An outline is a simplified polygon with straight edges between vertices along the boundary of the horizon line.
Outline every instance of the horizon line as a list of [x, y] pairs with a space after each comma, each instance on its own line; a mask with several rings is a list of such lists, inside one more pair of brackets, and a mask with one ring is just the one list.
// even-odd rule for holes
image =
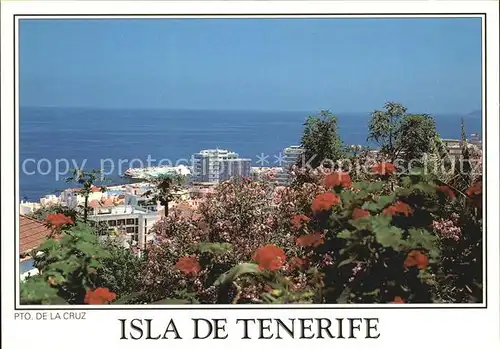
[[[57, 109], [80, 109], [103, 110], [137, 110], [160, 111], [210, 111], [233, 112], [269, 112], [267, 113], [277, 112], [310, 113], [318, 113], [323, 110], [327, 110], [333, 113], [334, 115], [339, 114], [369, 114], [376, 110], [381, 110], [382, 108], [369, 111], [333, 111], [333, 109], [325, 108], [320, 108], [312, 110], [302, 109], [250, 109], [240, 108], [242, 109], [235, 108], [227, 109], [205, 108], [158, 107], [126, 107], [104, 106], [49, 106], [19, 105], [20, 109], [24, 108]], [[451, 115], [455, 114], [458, 116], [466, 116], [471, 114], [482, 113], [482, 108], [477, 109], [472, 109], [467, 112], [462, 111], [432, 112], [424, 112], [426, 113], [417, 112], [417, 114], [442, 115]]]

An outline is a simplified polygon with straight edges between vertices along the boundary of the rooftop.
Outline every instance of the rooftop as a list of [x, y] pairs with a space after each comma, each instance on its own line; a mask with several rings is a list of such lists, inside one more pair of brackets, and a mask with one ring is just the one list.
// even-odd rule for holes
[[26, 253], [40, 246], [47, 238], [51, 234], [51, 230], [46, 227], [44, 223], [38, 220], [22, 215], [20, 215], [20, 254]]

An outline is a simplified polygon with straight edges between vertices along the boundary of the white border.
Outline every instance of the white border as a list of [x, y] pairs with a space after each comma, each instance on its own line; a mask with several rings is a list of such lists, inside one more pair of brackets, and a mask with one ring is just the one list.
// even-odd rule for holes
[[[288, 1], [259, 1], [237, 2], [232, 1], [170, 2], [145, 1], [137, 2], [35, 1], [4, 2], [2, 6], [2, 44], [1, 48], [2, 88], [1, 102], [2, 114], [2, 183], [2, 316], [10, 328], [27, 328], [27, 322], [14, 322], [12, 312], [14, 296], [12, 282], [19, 278], [13, 274], [12, 265], [14, 236], [4, 233], [11, 231], [15, 207], [12, 207], [12, 196], [19, 189], [12, 186], [14, 180], [12, 171], [8, 170], [14, 162], [12, 144], [13, 115], [12, 94], [13, 68], [12, 43], [12, 14], [30, 14], [57, 13], [61, 14], [80, 13], [93, 14], [108, 13], [132, 14], [136, 13], [179, 14], [193, 14], [250, 13], [254, 14], [281, 13], [272, 17], [284, 17], [295, 12], [320, 13], [398, 13], [409, 12], [428, 13], [487, 12], [488, 76], [483, 79], [483, 86], [487, 81], [488, 91], [487, 101], [488, 119], [483, 124], [489, 131], [487, 135], [488, 196], [487, 203], [489, 216], [486, 225], [488, 244], [488, 309], [454, 310], [450, 309], [434, 310], [399, 309], [398, 313], [388, 310], [354, 310], [364, 305], [349, 305], [349, 310], [334, 310], [336, 316], [382, 316], [387, 322], [385, 331], [395, 338], [406, 339], [404, 346], [413, 347], [407, 340], [415, 332], [420, 340], [424, 333], [449, 337], [435, 341], [425, 341], [429, 344], [458, 348], [474, 346], [489, 348], [498, 347], [492, 343], [500, 343], [498, 330], [500, 326], [498, 311], [500, 307], [498, 297], [499, 283], [498, 232], [499, 228], [498, 181], [499, 166], [498, 151], [499, 142], [498, 135], [499, 126], [498, 103], [499, 90], [498, 81], [498, 4], [494, 1], [407, 1], [403, 2], [389, 1], [349, 1], [345, 2], [315, 1], [308, 2]], [[216, 311], [217, 306], [209, 306], [210, 314], [221, 317], [233, 316], [270, 316], [266, 310], [241, 311], [239, 306], [228, 312]], [[95, 321], [116, 321], [117, 317], [132, 317], [125, 311], [88, 311]], [[126, 346], [121, 342], [116, 342], [117, 334], [112, 334], [110, 341], [96, 342], [89, 339], [72, 344], [77, 348], [86, 347], [91, 342], [98, 345]], [[186, 310], [169, 312], [171, 317], [188, 320], [189, 316], [199, 312], [188, 311], [184, 305], [180, 307]], [[144, 316], [157, 317], [162, 313], [149, 310], [134, 310], [134, 317]], [[293, 310], [295, 314], [319, 316], [318, 310]], [[272, 313], [276, 316], [285, 317], [292, 316], [292, 311], [283, 309]], [[72, 322], [64, 322], [57, 332], [66, 330], [68, 338], [74, 329], [67, 326]], [[98, 332], [100, 327], [86, 321], [80, 331], [86, 328]], [[11, 345], [16, 338], [24, 338], [13, 335], [14, 330], [4, 332]], [[43, 328], [40, 322], [31, 322], [30, 331], [38, 332], [35, 327]], [[370, 347], [386, 347], [378, 341], [371, 341]], [[449, 305], [431, 305], [433, 309]], [[417, 326], [413, 331], [406, 324]], [[300, 17], [327, 17], [316, 15]], [[397, 320], [403, 317], [408, 319], [402, 322]], [[31, 341], [36, 345], [42, 342], [39, 336], [39, 342]], [[225, 346], [231, 341], [219, 342]], [[22, 346], [29, 345], [26, 341], [25, 337]], [[102, 335], [109, 337], [102, 328]], [[466, 334], [477, 336], [470, 339]], [[370, 17], [385, 17], [383, 14]], [[126, 306], [131, 309], [139, 306]], [[141, 342], [140, 348], [147, 345]], [[55, 336], [61, 336], [52, 330]], [[452, 337], [458, 333], [461, 337]], [[453, 324], [454, 328], [445, 325]], [[214, 14], [212, 18], [220, 17]], [[410, 15], [401, 17], [415, 17]]]

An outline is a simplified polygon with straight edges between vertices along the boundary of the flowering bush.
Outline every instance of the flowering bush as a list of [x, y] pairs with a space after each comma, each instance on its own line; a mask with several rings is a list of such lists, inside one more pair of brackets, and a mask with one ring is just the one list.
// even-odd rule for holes
[[[482, 227], [481, 205], [482, 183], [477, 182], [462, 192], [418, 171], [397, 176], [391, 163], [380, 163], [372, 167], [372, 172], [364, 181], [354, 181], [348, 173], [319, 168], [311, 171], [300, 169], [299, 179], [289, 187], [280, 187], [269, 181], [234, 179], [219, 184], [213, 193], [188, 213], [174, 209], [153, 227], [157, 239], [148, 245], [139, 258], [122, 251], [115, 251], [98, 240], [90, 227], [57, 215], [51, 216], [46, 219], [59, 233], [60, 237], [50, 239], [39, 248], [44, 253], [35, 264], [42, 273], [22, 284], [21, 297], [24, 303], [116, 304], [121, 303], [409, 303], [463, 301], [479, 301], [482, 281], [480, 276]], [[127, 265], [130, 272], [121, 271], [119, 265]]]
[[70, 218], [59, 215], [54, 215], [47, 219], [51, 224], [59, 229], [57, 237], [51, 237], [42, 244], [37, 251], [34, 266], [39, 270], [40, 274], [29, 278], [21, 286], [21, 302], [27, 304], [52, 304], [56, 303], [83, 304], [88, 290], [97, 287], [97, 273], [103, 261], [110, 256], [109, 251], [100, 244], [97, 237], [88, 225], [82, 223], [73, 224]]

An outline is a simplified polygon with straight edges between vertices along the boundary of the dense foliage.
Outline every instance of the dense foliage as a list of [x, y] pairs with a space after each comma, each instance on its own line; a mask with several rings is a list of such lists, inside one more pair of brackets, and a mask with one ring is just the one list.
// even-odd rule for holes
[[374, 141], [379, 145], [381, 152], [387, 156], [391, 161], [400, 160], [408, 161], [420, 159], [422, 155], [431, 153], [436, 134], [435, 123], [432, 117], [426, 114], [407, 114], [407, 108], [400, 104], [392, 102], [387, 102], [384, 107], [385, 111], [377, 110], [372, 113], [372, 117], [369, 124], [369, 133], [368, 140]]
[[[296, 168], [292, 185], [287, 187], [278, 186], [272, 177], [256, 180], [237, 178], [220, 183], [213, 192], [189, 212], [173, 209], [154, 226], [155, 239], [141, 251], [120, 248], [111, 237], [103, 241], [91, 226], [82, 222], [83, 218], [66, 216], [63, 212], [55, 212], [45, 217], [48, 226], [53, 229], [53, 235], [40, 248], [35, 258], [40, 274], [29, 278], [21, 285], [21, 299], [24, 304], [68, 303], [72, 304], [163, 303], [251, 303], [430, 303], [482, 301], [482, 182], [480, 174], [470, 161], [475, 156], [463, 141], [461, 161], [462, 171], [452, 176], [417, 168], [401, 172], [391, 161], [378, 159], [361, 174], [321, 166]], [[427, 124], [426, 116], [406, 116], [404, 108], [389, 106], [390, 118], [404, 118], [397, 128], [381, 128], [393, 132], [413, 133], [412, 122]], [[367, 160], [365, 151], [351, 155], [362, 162]], [[433, 161], [448, 161], [446, 166], [454, 166], [444, 156], [434, 157]], [[389, 148], [397, 144], [380, 135]], [[437, 154], [437, 141], [430, 150]], [[332, 154], [333, 148], [325, 151], [325, 156]], [[308, 152], [317, 151], [313, 143]]]
[[342, 158], [344, 154], [342, 142], [338, 134], [338, 126], [337, 119], [329, 110], [322, 110], [318, 116], [309, 116], [304, 125], [304, 132], [301, 140], [301, 144], [305, 151], [297, 165], [301, 167], [308, 166], [316, 169], [320, 165], [331, 168], [334, 167], [337, 161]]

